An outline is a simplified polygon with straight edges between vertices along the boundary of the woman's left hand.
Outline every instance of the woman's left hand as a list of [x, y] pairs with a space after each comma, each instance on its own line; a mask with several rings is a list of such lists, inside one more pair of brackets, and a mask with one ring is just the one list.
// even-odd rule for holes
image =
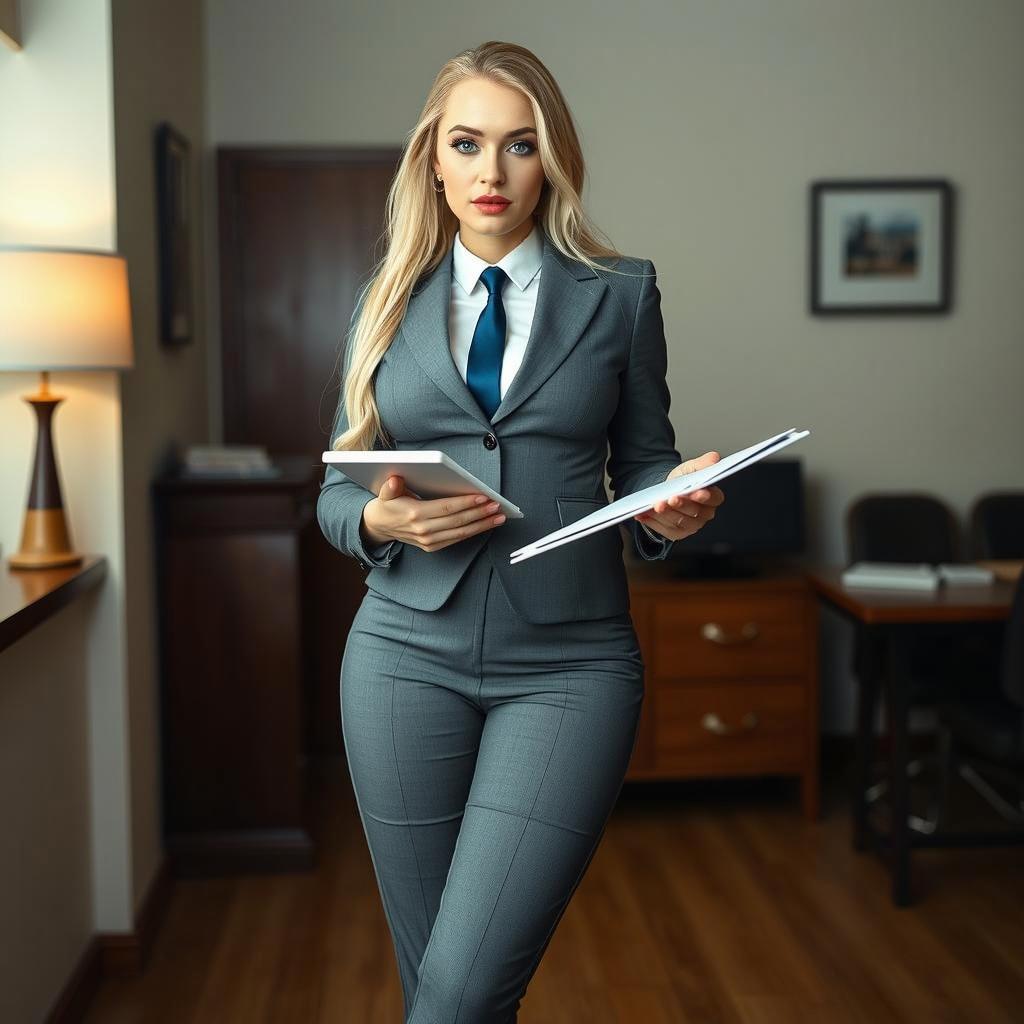
[[[711, 486], [686, 495], [674, 496], [664, 501], [658, 501], [650, 511], [637, 514], [634, 518], [642, 522], [650, 529], [673, 541], [682, 539], [696, 533], [715, 516], [715, 509], [724, 502], [724, 494], [718, 486]], [[711, 451], [695, 459], [685, 461], [668, 473], [666, 481], [702, 469], [721, 461], [719, 452]]]

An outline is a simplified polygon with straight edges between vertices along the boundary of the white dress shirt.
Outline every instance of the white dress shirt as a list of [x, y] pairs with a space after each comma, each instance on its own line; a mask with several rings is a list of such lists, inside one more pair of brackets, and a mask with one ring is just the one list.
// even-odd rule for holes
[[[502, 288], [501, 296], [506, 318], [506, 337], [498, 392], [503, 397], [521, 365], [530, 333], [538, 295], [543, 253], [543, 240], [535, 224], [529, 235], [515, 248], [494, 264], [490, 264], [465, 248], [457, 231], [454, 239], [449, 324], [449, 336], [452, 358], [464, 381], [466, 381], [469, 353], [477, 322], [490, 297], [479, 276], [488, 266], [497, 265], [505, 271], [509, 279]], [[658, 542], [665, 540], [640, 521], [640, 526], [649, 537]]]
[[454, 238], [449, 331], [452, 358], [462, 377], [466, 381], [469, 353], [477, 323], [488, 301], [488, 291], [479, 276], [488, 266], [497, 265], [504, 270], [509, 279], [502, 288], [501, 296], [506, 318], [506, 338], [498, 393], [503, 397], [522, 362], [530, 332], [538, 294], [543, 252], [542, 238], [535, 224], [533, 230], [519, 245], [495, 264], [490, 264], [465, 248], [458, 232]]

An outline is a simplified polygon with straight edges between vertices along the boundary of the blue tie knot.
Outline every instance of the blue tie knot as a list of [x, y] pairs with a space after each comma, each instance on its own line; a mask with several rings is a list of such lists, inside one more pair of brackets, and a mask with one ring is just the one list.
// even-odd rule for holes
[[508, 278], [504, 270], [498, 266], [488, 266], [481, 274], [481, 278], [488, 292], [489, 296], [493, 297], [497, 293], [500, 297], [501, 289]]

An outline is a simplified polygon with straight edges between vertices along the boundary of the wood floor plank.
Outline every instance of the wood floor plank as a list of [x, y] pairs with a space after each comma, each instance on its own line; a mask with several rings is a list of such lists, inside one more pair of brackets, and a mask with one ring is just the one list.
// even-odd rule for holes
[[[675, 856], [672, 852], [666, 859], [664, 836], [656, 833], [645, 837], [623, 824], [617, 833], [617, 839], [626, 851], [625, 863], [629, 865], [629, 878], [646, 910], [647, 924], [664, 953], [664, 959], [668, 966], [669, 981], [676, 1005], [676, 1020], [696, 1024], [701, 1021], [728, 1021], [733, 1013], [726, 991], [717, 977], [714, 963], [707, 953], [701, 928], [687, 912], [685, 899], [679, 897], [670, 881]], [[661, 908], [658, 914], [649, 913], [652, 905]]]
[[[520, 1024], [902, 1024], [997, 1024], [1024, 1019], [1024, 848], [914, 851], [914, 872], [920, 901], [908, 909], [891, 906], [886, 868], [875, 855], [856, 853], [851, 847], [844, 767], [825, 779], [822, 820], [804, 821], [794, 789], [782, 780], [627, 785], [597, 852], [547, 949], [520, 1010]], [[385, 918], [344, 763], [336, 763], [317, 796], [320, 861], [311, 874], [176, 881], [146, 972], [139, 978], [111, 979], [101, 986], [85, 1024], [399, 1024], [402, 1018], [401, 988]]]

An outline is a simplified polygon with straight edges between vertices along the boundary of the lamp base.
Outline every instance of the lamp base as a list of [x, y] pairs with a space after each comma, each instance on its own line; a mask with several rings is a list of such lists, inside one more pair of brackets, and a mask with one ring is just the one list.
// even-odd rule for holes
[[19, 551], [8, 558], [8, 566], [17, 569], [41, 569], [80, 564], [84, 556], [72, 550], [61, 495], [51, 434], [51, 421], [56, 407], [64, 399], [49, 392], [48, 375], [44, 370], [40, 392], [23, 398], [34, 407], [37, 417], [37, 443], [28, 505], [25, 514]]
[[85, 556], [70, 549], [68, 533], [63, 508], [26, 509], [19, 552], [8, 558], [8, 566], [18, 569], [47, 568], [80, 564]]

